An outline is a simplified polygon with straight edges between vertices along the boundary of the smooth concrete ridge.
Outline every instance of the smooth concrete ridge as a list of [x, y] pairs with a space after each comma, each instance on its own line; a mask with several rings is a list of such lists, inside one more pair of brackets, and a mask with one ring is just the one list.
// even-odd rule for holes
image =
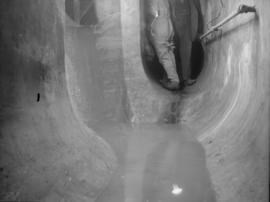
[[[65, 0], [25, 0], [0, 0], [0, 56], [1, 60], [0, 77], [1, 130], [0, 137], [0, 200], [21, 201], [25, 200], [87, 202], [91, 201], [104, 202], [184, 201], [227, 202], [264, 202], [268, 201], [269, 165], [269, 109], [270, 25], [269, 16], [270, 2], [266, 0], [256, 0], [257, 14], [241, 15], [206, 41], [205, 48], [206, 57], [203, 71], [195, 85], [187, 90], [187, 94], [179, 94], [166, 91], [148, 77], [144, 70], [141, 55], [141, 39], [140, 0], [122, 0], [117, 2], [110, 0], [95, 2], [98, 24], [94, 26], [81, 26], [72, 21], [65, 13]], [[219, 1], [211, 0], [202, 0], [205, 22], [215, 19], [214, 24], [238, 7], [238, 3], [232, 0], [228, 0], [221, 5]], [[247, 0], [240, 2], [254, 5], [253, 1]], [[220, 18], [214, 19], [221, 12]], [[179, 196], [172, 195], [182, 192]]]

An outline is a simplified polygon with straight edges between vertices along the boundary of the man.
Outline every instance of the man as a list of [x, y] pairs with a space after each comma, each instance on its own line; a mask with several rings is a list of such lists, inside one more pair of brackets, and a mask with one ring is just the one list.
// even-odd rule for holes
[[193, 85], [196, 81], [191, 79], [190, 59], [191, 55], [192, 41], [197, 38], [202, 34], [203, 30], [203, 18], [201, 9], [200, 0], [170, 0], [172, 12], [172, 17], [176, 34], [178, 39], [179, 54], [181, 62], [182, 78], [184, 81], [185, 85]]
[[173, 26], [171, 21], [171, 17], [170, 8], [168, 0], [148, 0], [148, 8], [150, 15], [149, 26], [148, 24], [150, 42], [151, 41], [159, 60], [167, 74], [166, 78], [162, 79], [161, 84], [166, 88], [170, 90], [175, 90], [179, 89], [180, 85], [180, 81], [176, 69], [176, 64], [175, 60], [173, 40], [174, 34]]

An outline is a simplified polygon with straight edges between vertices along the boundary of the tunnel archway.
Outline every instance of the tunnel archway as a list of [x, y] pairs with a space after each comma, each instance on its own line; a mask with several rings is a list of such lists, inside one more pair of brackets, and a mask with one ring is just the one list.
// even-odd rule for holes
[[[153, 42], [151, 39], [151, 25], [154, 20], [152, 14], [150, 14], [151, 4], [150, 6], [149, 1], [140, 0], [140, 35], [141, 41], [140, 39], [141, 54], [143, 66], [146, 73], [149, 78], [158, 83], [166, 76], [166, 72], [164, 68], [160, 62], [153, 44]], [[189, 64], [190, 72], [190, 78], [196, 80], [199, 76], [202, 71], [204, 64], [204, 50], [202, 41], [198, 38], [194, 38], [190, 52]], [[174, 33], [173, 41], [174, 47], [174, 52], [173, 50], [174, 57], [176, 64], [176, 70], [179, 78], [182, 80], [182, 68], [180, 54], [179, 39], [178, 34]], [[197, 21], [193, 15], [191, 20]], [[174, 23], [172, 20], [173, 29], [175, 29]], [[195, 15], [194, 13], [191, 14]]]

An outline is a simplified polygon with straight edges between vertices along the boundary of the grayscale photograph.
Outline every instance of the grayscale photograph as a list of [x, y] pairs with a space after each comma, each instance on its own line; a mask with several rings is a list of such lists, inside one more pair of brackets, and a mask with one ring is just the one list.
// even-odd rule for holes
[[270, 0], [0, 0], [0, 202], [269, 202], [269, 156], [270, 108]]

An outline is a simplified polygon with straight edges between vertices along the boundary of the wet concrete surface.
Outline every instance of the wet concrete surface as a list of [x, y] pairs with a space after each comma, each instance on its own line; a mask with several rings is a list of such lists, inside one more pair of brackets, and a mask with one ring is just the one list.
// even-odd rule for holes
[[[54, 1], [30, 0], [26, 2], [2, 0], [0, 4], [1, 48], [1, 117], [1, 175], [0, 200], [81, 201], [116, 202], [177, 201], [210, 201], [263, 202], [268, 201], [269, 78], [270, 50], [269, 37], [270, 25], [268, 12], [270, 5], [268, 1], [256, 1], [257, 16], [243, 16], [214, 35], [206, 44], [205, 66], [197, 82], [193, 87], [186, 89], [186, 94], [173, 93], [165, 90], [146, 76], [141, 59], [140, 34], [139, 1], [123, 0], [117, 4], [113, 1], [96, 1], [98, 26], [81, 27], [65, 16], [64, 1]], [[217, 1], [203, 1], [205, 21], [209, 21], [215, 17], [220, 6]], [[234, 1], [227, 1], [222, 11], [223, 17], [237, 7], [238, 3]], [[248, 4], [254, 1], [243, 1]]]
[[[114, 140], [110, 140], [109, 136], [105, 139], [113, 144], [118, 157], [119, 167], [116, 176], [111, 182], [112, 183], [97, 200], [98, 202], [115, 201], [130, 201], [128, 202], [142, 201], [216, 201], [215, 194], [210, 178], [209, 172], [206, 166], [206, 161], [204, 148], [194, 137], [192, 130], [172, 124], [143, 124], [135, 126], [119, 125], [112, 125], [108, 127], [108, 125], [97, 130], [102, 135], [106, 135], [109, 131]], [[182, 189], [181, 193], [174, 193], [174, 187], [178, 187]]]
[[[134, 134], [139, 140], [133, 139], [132, 142], [139, 144], [130, 147], [128, 160], [133, 160], [135, 165], [130, 168], [133, 172], [133, 179], [128, 177], [136, 187], [136, 182], [142, 180], [142, 185], [140, 185], [142, 194], [142, 198], [138, 199], [138, 195], [133, 194], [130, 201], [211, 201], [215, 201], [215, 194], [212, 188], [210, 177], [206, 167], [205, 154], [203, 147], [196, 140], [191, 138], [191, 131], [183, 128], [179, 131], [181, 127], [169, 126], [151, 126], [138, 127], [139, 134]], [[136, 163], [136, 159], [140, 159], [140, 163]], [[137, 176], [142, 176], [142, 178], [138, 180]], [[141, 148], [139, 153], [137, 147]], [[137, 172], [142, 171], [142, 175]], [[139, 165], [143, 165], [140, 169]], [[178, 193], [175, 189], [179, 189]]]

